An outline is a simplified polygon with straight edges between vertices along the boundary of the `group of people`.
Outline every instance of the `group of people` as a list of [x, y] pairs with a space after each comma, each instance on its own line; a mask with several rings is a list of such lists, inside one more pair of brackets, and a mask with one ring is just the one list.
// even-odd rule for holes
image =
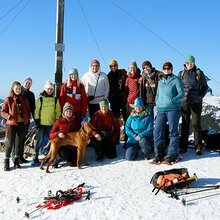
[[[5, 119], [1, 122], [9, 124], [8, 135], [8, 143], [6, 149], [4, 164], [4, 171], [10, 170], [9, 159], [12, 152], [15, 167], [20, 169], [20, 163], [28, 162], [23, 158], [24, 144], [24, 140], [29, 126], [31, 114], [38, 129], [38, 139], [34, 151], [33, 164], [39, 163], [38, 157], [40, 148], [46, 135], [47, 139], [57, 137], [64, 138], [67, 132], [79, 130], [88, 110], [91, 124], [95, 127], [89, 145], [94, 148], [97, 155], [97, 161], [102, 161], [104, 157], [113, 158], [117, 157], [116, 150], [116, 144], [119, 143], [120, 129], [119, 117], [122, 116], [125, 126], [125, 159], [134, 161], [140, 148], [142, 150], [145, 159], [150, 159], [153, 152], [154, 152], [153, 162], [157, 163], [164, 159], [168, 162], [174, 161], [179, 154], [187, 151], [189, 131], [190, 115], [192, 115], [192, 124], [194, 132], [195, 145], [197, 154], [202, 154], [201, 127], [200, 123], [202, 106], [202, 99], [205, 95], [208, 87], [203, 72], [195, 66], [195, 58], [192, 56], [188, 56], [184, 65], [184, 70], [180, 71], [179, 76], [173, 75], [173, 65], [169, 62], [164, 63], [163, 67], [163, 71], [156, 70], [149, 61], [144, 61], [142, 65], [143, 73], [138, 67], [136, 61], [132, 60], [128, 67], [129, 73], [124, 69], [119, 69], [117, 60], [113, 60], [109, 63], [110, 71], [108, 74], [101, 71], [99, 60], [91, 60], [89, 67], [89, 72], [85, 73], [80, 81], [78, 70], [75, 68], [70, 69], [68, 78], [61, 88], [60, 94], [58, 98], [54, 96], [54, 85], [48, 80], [35, 105], [35, 96], [30, 90], [33, 80], [29, 77], [25, 78], [22, 85], [18, 82], [13, 82], [9, 96], [5, 100], [2, 107], [1, 116]], [[76, 148], [73, 146], [63, 146], [55, 160], [53, 166], [56, 168], [61, 160], [66, 160], [69, 166], [76, 166]], [[165, 127], [168, 121], [170, 141], [167, 152], [164, 145], [165, 134]], [[179, 138], [178, 125], [182, 114], [182, 125], [180, 143]], [[157, 106], [157, 114], [155, 122], [154, 120], [154, 107]]]

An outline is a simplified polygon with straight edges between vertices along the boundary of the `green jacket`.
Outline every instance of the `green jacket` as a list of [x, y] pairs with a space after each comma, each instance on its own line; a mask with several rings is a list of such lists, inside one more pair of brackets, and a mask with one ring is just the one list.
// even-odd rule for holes
[[40, 93], [40, 97], [42, 97], [42, 104], [41, 102], [41, 98], [38, 99], [36, 103], [35, 114], [35, 120], [38, 119], [40, 119], [40, 124], [42, 125], [49, 126], [53, 126], [56, 120], [60, 118], [61, 116], [61, 109], [59, 101], [59, 99], [57, 99], [55, 108], [55, 97], [46, 97], [41, 94]]

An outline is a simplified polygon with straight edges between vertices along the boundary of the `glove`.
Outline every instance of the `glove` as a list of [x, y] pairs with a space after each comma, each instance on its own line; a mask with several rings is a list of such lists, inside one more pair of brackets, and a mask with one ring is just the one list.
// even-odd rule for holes
[[90, 101], [94, 100], [94, 96], [88, 96], [88, 101]]
[[38, 130], [39, 129], [41, 128], [40, 119], [36, 119], [35, 122], [35, 126]]

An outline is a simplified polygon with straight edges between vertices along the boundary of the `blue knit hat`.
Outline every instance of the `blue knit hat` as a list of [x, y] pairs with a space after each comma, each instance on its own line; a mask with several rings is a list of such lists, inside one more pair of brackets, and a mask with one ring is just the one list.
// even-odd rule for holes
[[143, 100], [142, 98], [136, 98], [134, 103], [134, 107], [144, 107]]

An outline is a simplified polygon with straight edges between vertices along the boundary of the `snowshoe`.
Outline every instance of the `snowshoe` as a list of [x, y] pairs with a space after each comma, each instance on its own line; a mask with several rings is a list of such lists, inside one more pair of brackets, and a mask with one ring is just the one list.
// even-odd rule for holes
[[166, 157], [165, 159], [161, 164], [171, 165], [175, 164], [183, 159], [183, 157], [179, 155], [176, 157]]

